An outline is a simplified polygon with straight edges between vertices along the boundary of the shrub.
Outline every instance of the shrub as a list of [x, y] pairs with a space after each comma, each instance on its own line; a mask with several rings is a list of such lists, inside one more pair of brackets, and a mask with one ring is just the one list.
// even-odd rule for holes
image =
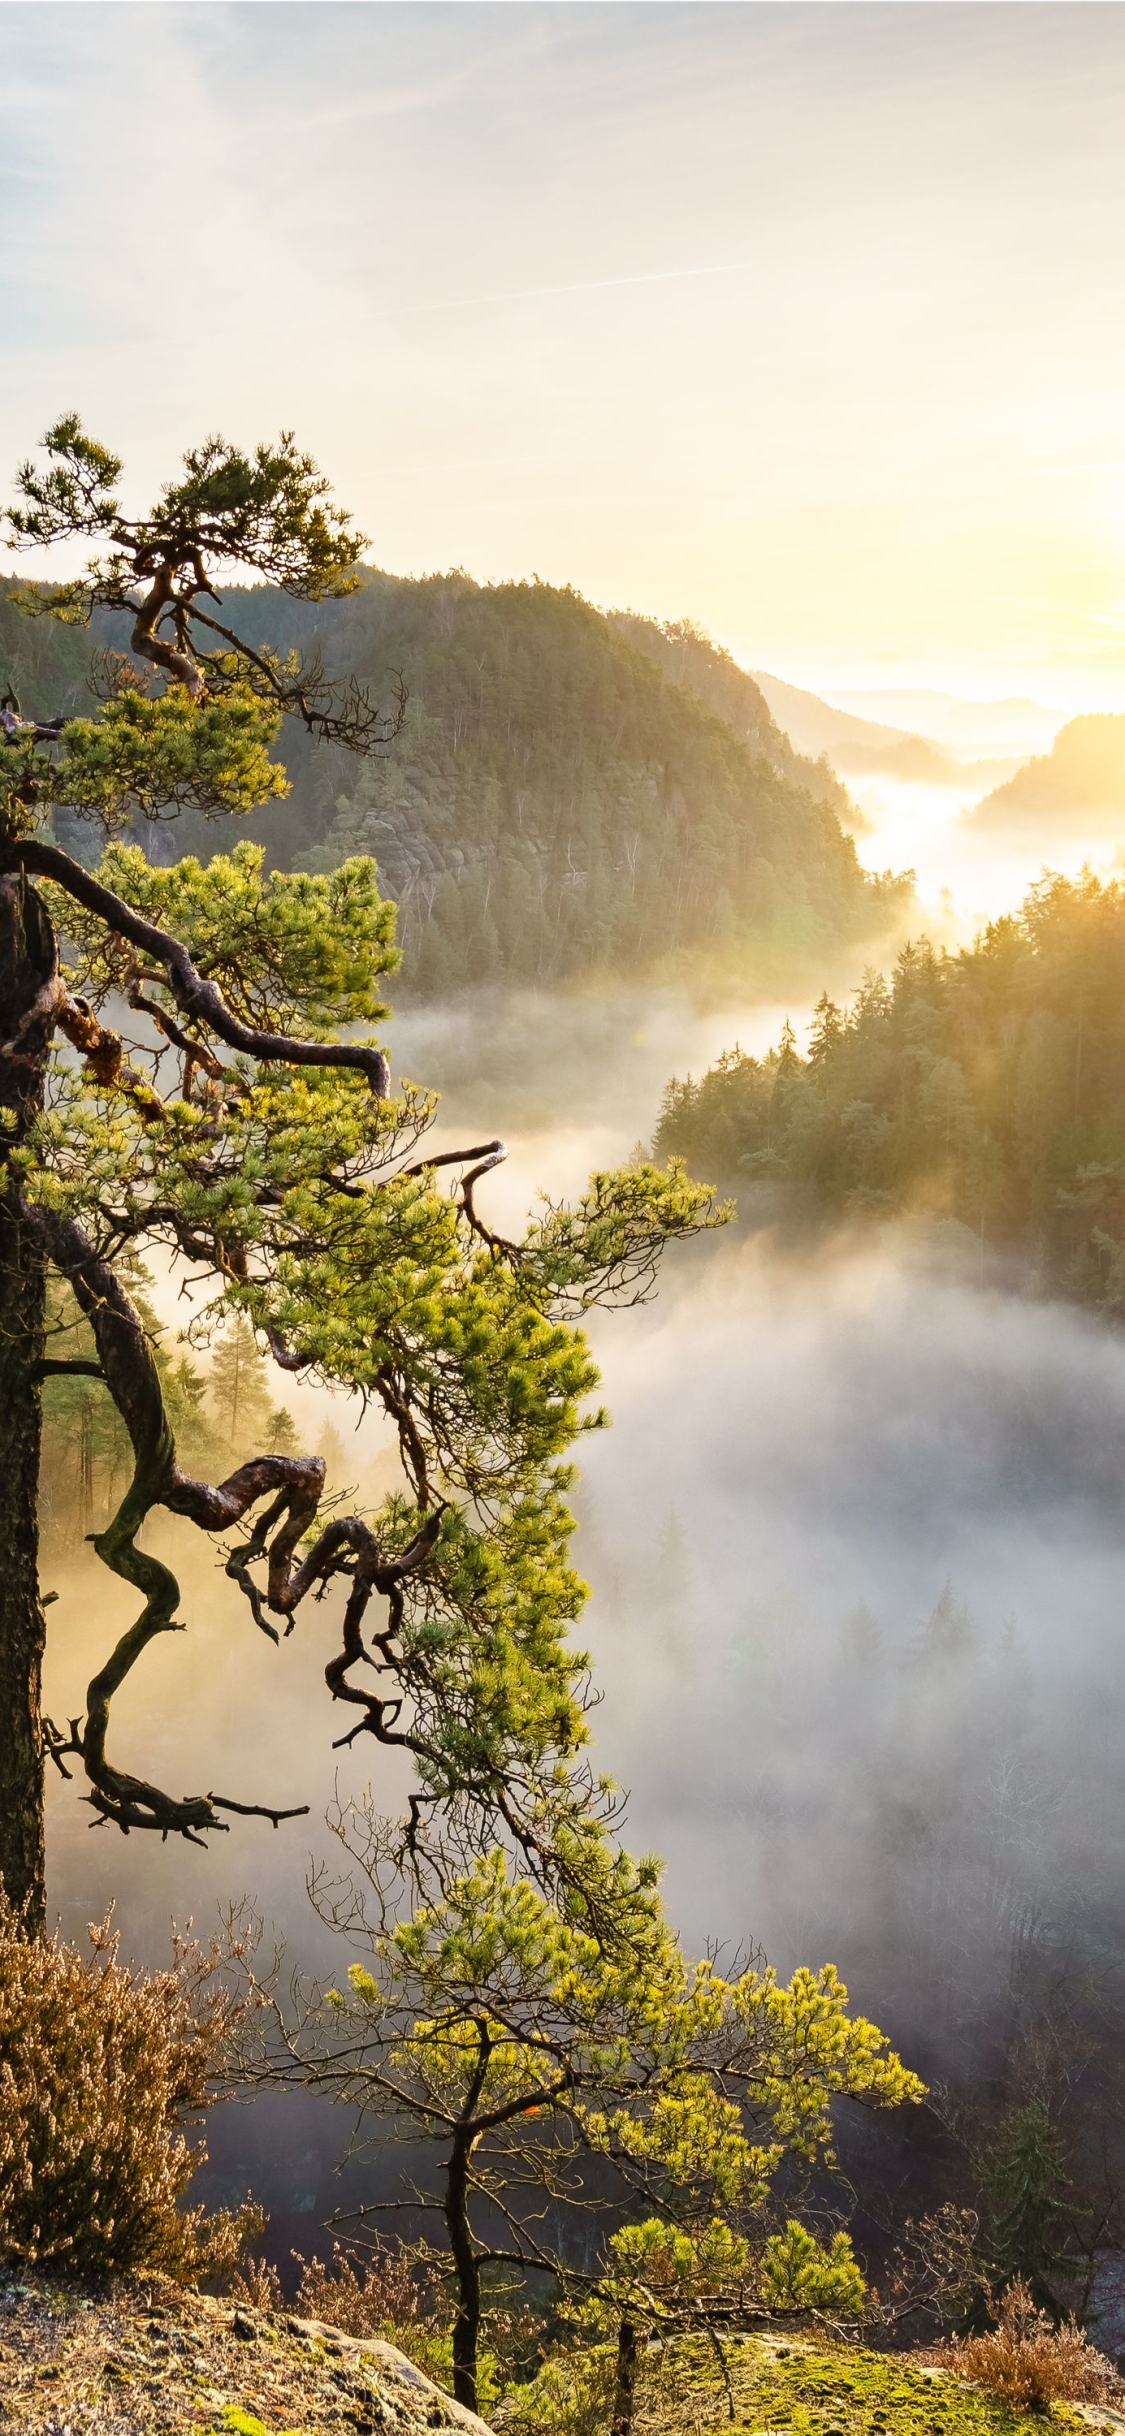
[[157, 2269], [181, 2281], [230, 2268], [263, 2223], [257, 2208], [207, 2217], [202, 2209], [180, 2210], [176, 2204], [206, 2151], [189, 2147], [179, 2126], [199, 2113], [237, 2009], [215, 1980], [212, 1958], [178, 1941], [171, 1969], [150, 1976], [121, 1965], [109, 1918], [91, 1931], [88, 1957], [58, 1938], [30, 1939], [15, 1912], [0, 1899], [0, 2256], [24, 2261], [63, 2261], [84, 2270]]
[[449, 2311], [443, 2284], [431, 2266], [413, 2259], [407, 2250], [376, 2247], [358, 2270], [355, 2259], [335, 2244], [331, 2267], [315, 2257], [304, 2264], [297, 2299], [299, 2314], [324, 2321], [355, 2337], [378, 2336], [407, 2348], [403, 2336], [439, 2337], [449, 2327]]
[[1118, 2388], [1111, 2363], [1093, 2347], [1073, 2318], [1057, 2328], [1046, 2314], [1037, 2309], [1028, 2286], [1018, 2280], [1009, 2286], [1002, 2299], [997, 2326], [985, 2334], [949, 2341], [932, 2355], [956, 2374], [978, 2384], [1016, 2410], [1046, 2404], [1056, 2399], [1100, 2401]]
[[229, 2289], [232, 2299], [265, 2312], [279, 2311], [286, 2306], [285, 2296], [278, 2271], [273, 2264], [260, 2258], [244, 2260], [238, 2272], [232, 2279]]

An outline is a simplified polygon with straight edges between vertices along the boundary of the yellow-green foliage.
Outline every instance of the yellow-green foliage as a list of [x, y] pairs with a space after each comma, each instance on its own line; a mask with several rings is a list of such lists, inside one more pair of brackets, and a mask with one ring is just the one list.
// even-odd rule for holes
[[[214, 2436], [273, 2436], [273, 2433], [259, 2417], [243, 2410], [238, 2405], [226, 2404], [223, 2409], [220, 2419], [214, 2423]], [[302, 2436], [302, 2432], [297, 2430], [278, 2431], [278, 2436]]]
[[[236, 2405], [226, 2404], [223, 2409], [220, 2419], [214, 2423], [214, 2436], [273, 2436], [271, 2432], [260, 2418]], [[284, 2431], [284, 2436], [300, 2436], [297, 2430]]]
[[[528, 1880], [512, 1879], [503, 1854], [494, 1850], [407, 1921], [372, 1937], [372, 1964], [350, 1967], [350, 1993], [331, 1992], [325, 2026], [336, 2091], [363, 2109], [418, 2124], [423, 2137], [452, 2146], [471, 2134], [473, 2199], [512, 2212], [514, 2191], [533, 2189], [571, 2203], [582, 2187], [575, 2160], [592, 2156], [602, 2205], [599, 2277], [569, 2281], [565, 2251], [557, 2260], [572, 2322], [589, 2327], [635, 2317], [650, 2331], [673, 2329], [702, 2301], [733, 2311], [767, 2306], [846, 2316], [862, 2307], [865, 2283], [843, 2232], [825, 2249], [795, 2221], [763, 2246], [760, 2210], [785, 2156], [830, 2159], [832, 2101], [850, 2095], [883, 2107], [919, 2099], [922, 2088], [871, 2022], [849, 2015], [847, 1991], [833, 1969], [797, 1972], [787, 1987], [754, 1968], [725, 1979], [715, 1962], [687, 1963], [659, 1908], [652, 1868], [616, 1856], [614, 1938], [592, 1935], [578, 1903], [558, 1907]], [[634, 2218], [604, 2238], [606, 2193]], [[545, 2238], [537, 2218], [534, 2238], [541, 2257]]]
[[803, 2225], [790, 2219], [783, 2234], [772, 2235], [765, 2245], [759, 2269], [763, 2299], [776, 2309], [817, 2309], [829, 2315], [856, 2315], [862, 2308], [867, 2293], [863, 2277], [854, 2256], [849, 2236], [842, 2230], [836, 2233], [827, 2247], [821, 2245]]
[[839, 2230], [826, 2248], [797, 2220], [790, 2219], [783, 2234], [771, 2235], [757, 2258], [746, 2238], [717, 2215], [688, 2229], [654, 2217], [620, 2229], [609, 2238], [607, 2269], [594, 2304], [578, 2314], [577, 2322], [597, 2323], [639, 2313], [651, 2324], [670, 2323], [686, 2302], [726, 2294], [733, 2306], [763, 2304], [778, 2311], [819, 2311], [830, 2319], [858, 2315], [866, 2299], [866, 2285], [847, 2234]]
[[[304, 873], [264, 872], [264, 849], [243, 838], [228, 855], [216, 855], [205, 865], [190, 856], [170, 866], [151, 867], [138, 847], [115, 844], [106, 850], [97, 877], [147, 919], [174, 935], [222, 992], [228, 1005], [243, 1021], [273, 1031], [299, 1024], [304, 1032], [332, 1032], [345, 1022], [378, 1020], [387, 1013], [376, 984], [398, 961], [394, 943], [395, 905], [379, 896], [374, 863], [356, 858], [322, 879]], [[123, 967], [122, 949], [100, 922], [54, 889], [47, 892], [60, 927], [82, 953], [84, 987], [114, 982]]]
[[10, 1909], [0, 1907], [0, 2257], [62, 2261], [86, 2270], [153, 2268], [180, 2279], [231, 2266], [262, 2219], [255, 2209], [205, 2218], [201, 2209], [182, 2211], [176, 2206], [204, 2152], [189, 2149], [178, 2125], [200, 2108], [230, 2021], [230, 2007], [217, 1991], [207, 1992], [202, 1968], [181, 1955], [170, 1969], [151, 1976], [122, 1966], [107, 1925], [91, 1933], [93, 1951], [86, 1957], [58, 1939], [28, 1940]]
[[655, 2218], [617, 2230], [608, 2243], [613, 2273], [627, 2283], [636, 2280], [658, 2291], [689, 2293], [706, 2285], [732, 2281], [745, 2276], [749, 2261], [749, 2244], [720, 2218], [714, 2218], [694, 2234]]
[[50, 754], [31, 741], [8, 748], [0, 761], [0, 819], [16, 834], [32, 826], [39, 806], [64, 809], [114, 828], [141, 814], [155, 816], [187, 803], [202, 811], [240, 813], [288, 793], [285, 769], [270, 759], [269, 749], [279, 725], [279, 713], [246, 688], [233, 687], [217, 699], [195, 702], [181, 686], [172, 686], [160, 696], [125, 688], [104, 705], [97, 717], [72, 719]]

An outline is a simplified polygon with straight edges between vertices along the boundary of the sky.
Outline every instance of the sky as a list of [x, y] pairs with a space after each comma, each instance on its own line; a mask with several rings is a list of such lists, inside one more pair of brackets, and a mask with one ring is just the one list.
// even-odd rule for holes
[[56, 414], [72, 407], [126, 458], [128, 494], [138, 504], [206, 430], [246, 440], [292, 425], [357, 513], [378, 563], [403, 573], [461, 564], [482, 581], [538, 575], [606, 604], [698, 620], [741, 660], [826, 691], [936, 685], [977, 696], [1024, 692], [1065, 709], [1125, 707], [1125, 11], [1100, 5], [616, 5], [616, 0], [232, 5], [0, 0], [0, 472], [7, 474]]

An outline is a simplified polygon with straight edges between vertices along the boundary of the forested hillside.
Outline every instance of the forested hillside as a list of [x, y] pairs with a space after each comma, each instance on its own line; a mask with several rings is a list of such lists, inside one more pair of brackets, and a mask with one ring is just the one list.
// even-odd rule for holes
[[1049, 753], [1032, 758], [981, 801], [967, 817], [973, 826], [988, 830], [1005, 830], [1032, 837], [1057, 832], [1060, 823], [1117, 837], [1125, 820], [1125, 715], [1100, 713], [1078, 717], [1060, 729]]
[[694, 1172], [722, 1182], [768, 1180], [790, 1187], [779, 1205], [793, 1213], [925, 1213], [956, 1218], [988, 1244], [1017, 1253], [1048, 1284], [1117, 1317], [1125, 1314], [1125, 886], [1085, 876], [1076, 883], [1051, 875], [1035, 886], [1018, 914], [990, 924], [972, 950], [937, 956], [925, 941], [902, 950], [890, 982], [870, 971], [847, 1012], [822, 996], [805, 1057], [790, 1030], [764, 1061], [729, 1052], [700, 1081], [674, 1080], [666, 1093], [656, 1137], [657, 1155], [682, 1154]]
[[[482, 588], [460, 573], [414, 581], [367, 571], [357, 595], [313, 606], [266, 588], [226, 596], [256, 646], [322, 654], [329, 670], [348, 669], [389, 703], [399, 673], [410, 696], [404, 727], [383, 760], [361, 764], [330, 747], [316, 752], [292, 721], [281, 739], [293, 793], [261, 820], [271, 862], [324, 872], [355, 852], [375, 855], [386, 891], [398, 900], [408, 988], [438, 990], [487, 976], [552, 981], [583, 973], [761, 956], [807, 965], [839, 945], [873, 938], [906, 909], [910, 884], [868, 877], [838, 819], [847, 799], [831, 772], [798, 756], [775, 726], [753, 681], [691, 629], [603, 617], [576, 594], [533, 583]], [[20, 619], [5, 599], [0, 627], [0, 671], [35, 710], [78, 701], [92, 648], [88, 634]], [[229, 824], [188, 816], [174, 831], [175, 852], [210, 853], [229, 844]]]
[[754, 752], [768, 760], [774, 768], [832, 805], [846, 826], [862, 819], [824, 751], [813, 754], [798, 748], [772, 712], [763, 687], [727, 653], [690, 620], [660, 623], [626, 611], [611, 614], [610, 625], [657, 667], [666, 680], [691, 692], [703, 705], [726, 723]]

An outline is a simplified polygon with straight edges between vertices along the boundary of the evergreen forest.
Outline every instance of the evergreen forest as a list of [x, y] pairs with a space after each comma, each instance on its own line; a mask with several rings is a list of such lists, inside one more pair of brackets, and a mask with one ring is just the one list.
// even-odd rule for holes
[[847, 1007], [821, 995], [804, 1055], [788, 1025], [775, 1049], [759, 1060], [733, 1048], [699, 1079], [673, 1079], [665, 1095], [654, 1143], [658, 1157], [681, 1156], [692, 1170], [736, 1187], [748, 1211], [767, 1212], [784, 1231], [814, 1218], [914, 1217], [953, 1221], [1047, 1290], [1066, 1294], [1116, 1320], [1125, 1306], [1125, 886], [1086, 874], [1076, 881], [1049, 874], [1032, 887], [1019, 911], [989, 924], [970, 950], [939, 954], [925, 939], [902, 948], [889, 979], [870, 969]]
[[[278, 748], [292, 788], [286, 800], [239, 820], [237, 834], [261, 840], [271, 866], [327, 874], [356, 853], [375, 857], [383, 891], [397, 902], [406, 991], [431, 995], [496, 979], [548, 983], [608, 973], [693, 972], [700, 965], [810, 977], [843, 949], [875, 942], [901, 926], [911, 901], [911, 880], [866, 874], [847, 830], [848, 796], [826, 765], [801, 758], [773, 722], [756, 683], [693, 627], [601, 615], [575, 592], [532, 582], [482, 587], [460, 572], [413, 581], [366, 569], [347, 598], [310, 603], [264, 586], [225, 592], [225, 609], [256, 650], [299, 654], [396, 708], [400, 685], [407, 697], [402, 727], [384, 751], [361, 760], [331, 741], [314, 742], [294, 716], [284, 720]], [[95, 610], [91, 631], [21, 614], [9, 582], [0, 594], [0, 677], [27, 707], [89, 708], [88, 684], [103, 685], [110, 621]], [[230, 851], [231, 822], [186, 811], [176, 828], [175, 853]], [[157, 860], [174, 851], [169, 833], [146, 821], [135, 832]], [[89, 832], [56, 811], [58, 840], [80, 856]]]

